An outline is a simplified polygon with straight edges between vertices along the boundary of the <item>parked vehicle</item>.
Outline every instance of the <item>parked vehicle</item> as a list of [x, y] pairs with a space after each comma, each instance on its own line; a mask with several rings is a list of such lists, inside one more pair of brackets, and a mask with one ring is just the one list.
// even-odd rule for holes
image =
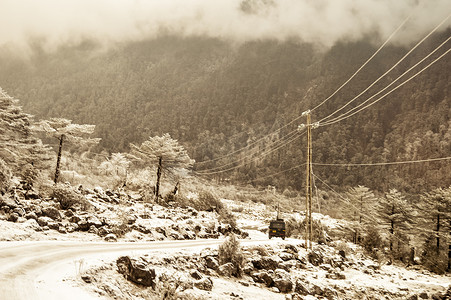
[[284, 241], [286, 234], [285, 223], [283, 219], [275, 219], [277, 220], [270, 221], [269, 230], [269, 239], [271, 239], [273, 237], [281, 237]]

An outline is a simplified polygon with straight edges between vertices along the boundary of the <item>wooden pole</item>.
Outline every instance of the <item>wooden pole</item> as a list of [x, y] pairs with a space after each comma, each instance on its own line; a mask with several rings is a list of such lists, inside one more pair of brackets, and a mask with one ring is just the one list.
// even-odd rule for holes
[[60, 137], [60, 140], [58, 153], [56, 167], [54, 178], [54, 183], [56, 184], [58, 180], [60, 172], [60, 164], [62, 152], [62, 148], [64, 136], [64, 134], [63, 133]]

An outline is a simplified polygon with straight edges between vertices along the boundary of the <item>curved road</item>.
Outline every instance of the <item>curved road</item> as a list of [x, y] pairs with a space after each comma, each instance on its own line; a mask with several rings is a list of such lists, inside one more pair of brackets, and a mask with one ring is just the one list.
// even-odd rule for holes
[[[104, 258], [108, 256], [147, 251], [178, 249], [197, 247], [201, 248], [220, 244], [223, 240], [190, 240], [188, 241], [169, 241], [136, 243], [79, 242], [55, 241], [23, 242], [0, 242], [0, 300], [6, 300], [25, 299], [29, 300], [38, 299], [48, 300], [55, 299], [97, 299], [101, 297], [78, 288], [69, 282], [62, 281], [66, 274], [76, 275], [77, 260], [83, 259]], [[246, 244], [259, 242], [257, 241], [242, 241]]]

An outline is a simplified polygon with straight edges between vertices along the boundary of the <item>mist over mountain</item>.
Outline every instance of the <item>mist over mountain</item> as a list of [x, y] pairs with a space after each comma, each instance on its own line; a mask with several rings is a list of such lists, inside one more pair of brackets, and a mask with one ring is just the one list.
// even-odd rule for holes
[[[74, 47], [61, 47], [56, 53], [48, 53], [36, 46], [29, 60], [13, 59], [6, 55], [1, 58], [0, 82], [9, 93], [20, 99], [25, 110], [38, 118], [65, 117], [80, 123], [95, 124], [97, 136], [103, 138], [99, 147], [110, 152], [127, 151], [129, 143], [140, 143], [150, 136], [168, 133], [182, 143], [197, 162], [208, 161], [233, 152], [278, 129], [322, 101], [347, 79], [376, 50], [370, 41], [338, 42], [328, 51], [317, 51], [315, 45], [295, 42], [253, 41], [238, 46], [213, 38], [167, 36], [149, 40], [129, 43], [107, 51], [100, 51], [97, 43], [88, 40]], [[361, 163], [408, 160], [444, 157], [451, 153], [450, 99], [450, 58], [446, 57], [425, 72], [377, 104], [346, 120], [314, 131], [314, 161], [321, 163]], [[250, 147], [246, 151], [215, 161], [196, 166], [198, 170], [243, 164], [239, 169], [214, 174], [219, 178], [233, 178], [241, 182], [263, 185], [270, 184], [301, 189], [304, 168], [297, 168], [276, 176], [268, 176], [304, 163], [305, 138], [300, 138], [259, 159], [253, 154], [273, 149], [271, 142], [281, 140], [305, 120], [301, 119]], [[317, 175], [335, 185], [349, 185], [364, 184], [375, 189], [385, 189], [396, 186], [408, 189], [419, 189], [431, 184], [439, 186], [451, 184], [449, 176], [449, 165], [446, 161], [412, 166], [349, 168], [316, 166]], [[403, 47], [389, 46], [371, 61], [344, 89], [315, 111], [312, 120], [317, 121], [335, 110], [364, 89], [408, 51]], [[382, 80], [350, 108], [362, 102], [432, 50], [449, 35], [449, 30], [431, 38], [386, 79]]]
[[[103, 138], [98, 149], [110, 152], [129, 151], [129, 143], [140, 143], [151, 136], [169, 133], [181, 142], [197, 162], [195, 170], [204, 170], [211, 177], [264, 186], [270, 184], [283, 188], [302, 189], [306, 137], [297, 137], [292, 133], [304, 119], [290, 123], [304, 111], [318, 105], [347, 80], [400, 24], [405, 24], [390, 42], [352, 81], [312, 114], [313, 121], [321, 120], [357, 95], [406, 54], [410, 47], [443, 20], [438, 32], [429, 38], [390, 73], [334, 117], [356, 106], [394, 80], [406, 70], [432, 51], [450, 35], [448, 1], [302, 1], [282, 0], [206, 1], [190, 0], [190, 5], [181, 5], [181, 1], [116, 1], [114, 5], [105, 5], [105, 1], [67, 1], [44, 0], [37, 3], [33, 1], [3, 1], [0, 7], [10, 13], [0, 20], [0, 84], [10, 94], [19, 99], [25, 110], [38, 118], [65, 117], [79, 123], [95, 124], [97, 136]], [[448, 54], [417, 77], [376, 104], [349, 118], [313, 131], [314, 163], [338, 164], [388, 162], [447, 157], [451, 152], [450, 98], [450, 59]], [[413, 191], [435, 186], [451, 185], [450, 166], [446, 161], [415, 165], [351, 167], [315, 166], [315, 174], [335, 186], [366, 185], [373, 189], [386, 190], [392, 187]], [[404, 80], [442, 54], [450, 47], [450, 42], [402, 79]], [[234, 152], [247, 146], [244, 152]]]

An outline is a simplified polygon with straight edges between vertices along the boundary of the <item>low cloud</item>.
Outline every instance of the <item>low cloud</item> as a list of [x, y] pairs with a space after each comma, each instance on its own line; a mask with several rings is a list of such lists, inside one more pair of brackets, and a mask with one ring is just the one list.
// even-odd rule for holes
[[[395, 39], [396, 43], [408, 43], [418, 39], [448, 16], [451, 11], [451, 2], [447, 0], [310, 0], [38, 0], [0, 0], [0, 47], [19, 47], [26, 50], [32, 40], [41, 40], [48, 51], [62, 45], [78, 43], [85, 39], [93, 39], [106, 44], [154, 38], [165, 33], [183, 36], [205, 36], [240, 42], [263, 39], [275, 39], [279, 40], [294, 39], [330, 47], [338, 40], [354, 40], [370, 35], [376, 40], [385, 39], [408, 15], [412, 17]], [[441, 28], [450, 27], [449, 19]]]

